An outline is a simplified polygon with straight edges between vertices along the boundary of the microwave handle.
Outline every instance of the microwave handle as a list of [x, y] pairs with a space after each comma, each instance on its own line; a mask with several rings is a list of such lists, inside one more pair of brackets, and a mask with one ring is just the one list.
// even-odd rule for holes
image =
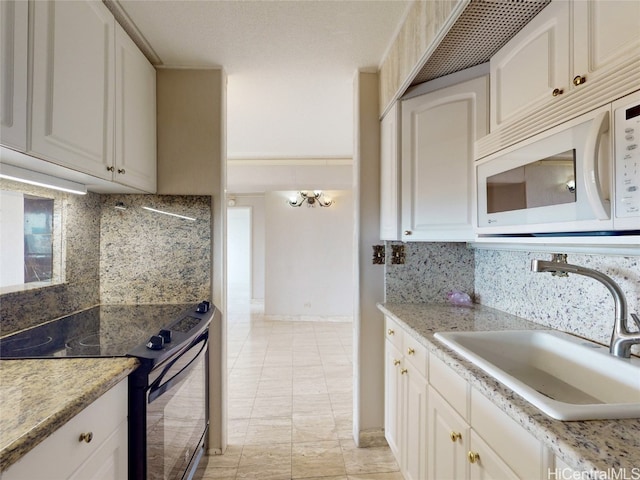
[[595, 215], [598, 220], [608, 220], [610, 216], [604, 199], [602, 195], [601, 183], [598, 171], [598, 167], [600, 162], [599, 153], [600, 142], [603, 134], [607, 132], [609, 127], [609, 111], [603, 111], [593, 119], [586, 138], [584, 153], [584, 183], [586, 191], [586, 196], [591, 207]]

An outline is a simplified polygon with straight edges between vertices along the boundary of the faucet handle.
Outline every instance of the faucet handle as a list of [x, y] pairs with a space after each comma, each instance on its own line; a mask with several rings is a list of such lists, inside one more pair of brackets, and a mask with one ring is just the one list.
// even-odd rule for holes
[[633, 321], [634, 321], [640, 332], [640, 317], [635, 313], [631, 313], [630, 315]]

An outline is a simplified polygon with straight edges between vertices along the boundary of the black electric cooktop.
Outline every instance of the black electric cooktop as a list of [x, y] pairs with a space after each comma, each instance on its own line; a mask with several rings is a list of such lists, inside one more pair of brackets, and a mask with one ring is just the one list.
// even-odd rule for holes
[[115, 305], [101, 305], [70, 315], [0, 338], [0, 358], [6, 359], [15, 358], [97, 357], [114, 357], [125, 356], [148, 339], [177, 319], [185, 320], [191, 317], [182, 317], [186, 311], [196, 311], [198, 303], [188, 304]]

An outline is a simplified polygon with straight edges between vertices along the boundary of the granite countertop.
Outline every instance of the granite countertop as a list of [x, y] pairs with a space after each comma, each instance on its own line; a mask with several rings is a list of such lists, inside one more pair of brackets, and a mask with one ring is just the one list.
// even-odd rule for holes
[[562, 460], [577, 471], [593, 471], [597, 472], [624, 471], [629, 475], [640, 468], [640, 419], [575, 421], [559, 421], [547, 416], [511, 390], [459, 355], [434, 338], [435, 332], [452, 331], [473, 331], [543, 329], [548, 328], [501, 311], [478, 305], [469, 308], [446, 305], [406, 304], [378, 304], [379, 310], [407, 328], [407, 332], [469, 382], [472, 386], [494, 402], [498, 407], [544, 443]]
[[90, 404], [128, 375], [137, 367], [138, 361], [133, 358], [63, 358], [59, 359], [38, 359], [0, 360], [0, 472], [6, 469]]

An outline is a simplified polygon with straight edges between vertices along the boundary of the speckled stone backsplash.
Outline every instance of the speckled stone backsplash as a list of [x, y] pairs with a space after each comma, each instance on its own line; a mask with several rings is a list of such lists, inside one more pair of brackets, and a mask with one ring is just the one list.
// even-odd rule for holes
[[474, 286], [474, 251], [470, 249], [463, 243], [440, 243], [414, 242], [405, 244], [405, 264], [397, 265], [391, 264], [391, 248], [388, 243], [386, 255], [387, 261], [385, 278], [386, 302], [393, 303], [447, 303], [447, 293], [453, 290], [458, 290], [473, 296]]
[[[100, 301], [107, 304], [144, 303], [184, 303], [210, 299], [211, 229], [211, 197], [203, 196], [107, 195], [103, 195], [100, 244]], [[144, 206], [171, 213], [193, 218], [195, 221], [145, 210]], [[117, 203], [122, 203], [124, 210], [114, 208]]]
[[[530, 270], [531, 259], [551, 259], [550, 253], [539, 253], [486, 250], [475, 250], [475, 289], [477, 302], [560, 330], [569, 332], [609, 345], [615, 316], [613, 297], [599, 281], [572, 273], [567, 278], [553, 276], [549, 273], [535, 273]], [[590, 268], [608, 275], [616, 281], [625, 294], [630, 312], [640, 312], [640, 257], [576, 254], [568, 254], [567, 262]], [[563, 253], [560, 247], [557, 253]]]

